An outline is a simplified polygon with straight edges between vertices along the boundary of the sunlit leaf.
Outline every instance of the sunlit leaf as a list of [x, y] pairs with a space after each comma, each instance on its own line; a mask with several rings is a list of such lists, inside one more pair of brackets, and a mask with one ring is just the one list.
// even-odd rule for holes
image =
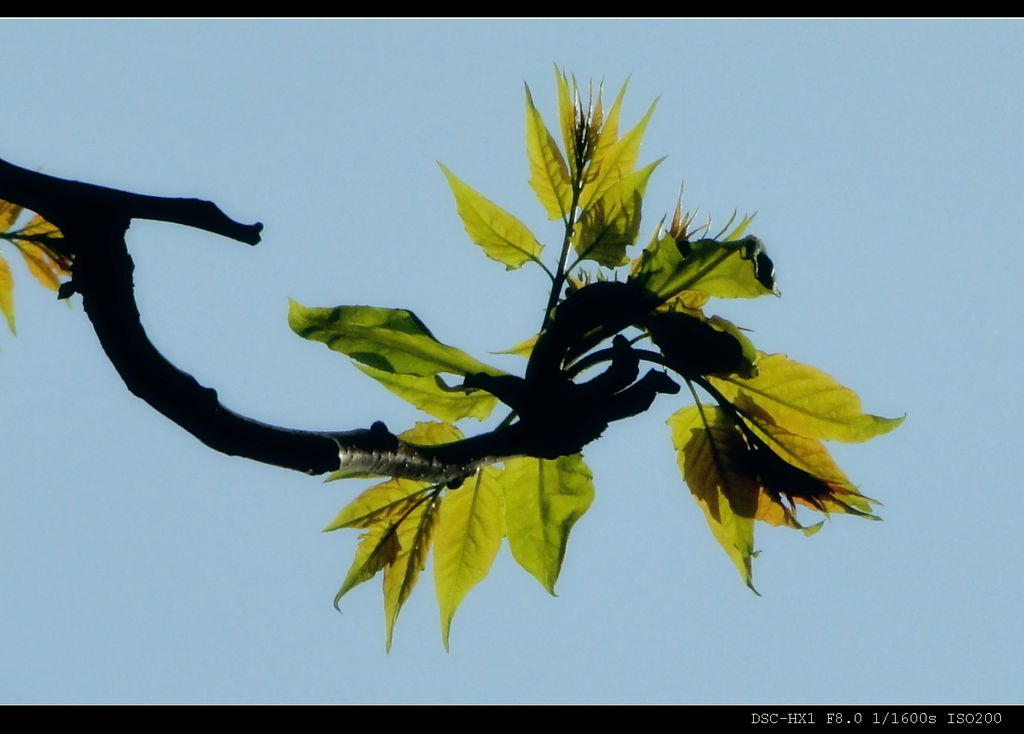
[[738, 225], [724, 237], [724, 241], [729, 242], [736, 241], [742, 238], [749, 226], [757, 215], [757, 211], [752, 214], [745, 215]]
[[531, 174], [529, 182], [550, 219], [566, 219], [572, 204], [572, 181], [564, 159], [554, 139], [548, 131], [541, 115], [534, 105], [531, 93], [527, 85], [526, 90], [526, 129], [527, 151]]
[[626, 248], [636, 242], [640, 227], [642, 203], [650, 175], [664, 159], [660, 159], [622, 179], [607, 190], [601, 198], [588, 207], [580, 221], [573, 244], [581, 259], [593, 260], [608, 267], [616, 267], [627, 263]]
[[397, 535], [399, 550], [393, 561], [384, 567], [383, 580], [386, 627], [386, 650], [390, 651], [395, 623], [402, 606], [411, 593], [425, 565], [433, 535], [437, 522], [440, 500], [434, 496], [428, 496], [425, 500], [416, 505], [397, 527]]
[[902, 423], [903, 418], [892, 419], [862, 413], [860, 400], [856, 393], [840, 384], [827, 374], [815, 368], [791, 360], [783, 354], [762, 355], [756, 362], [758, 376], [747, 379], [737, 376], [711, 378], [713, 383], [727, 399], [734, 403], [745, 398], [764, 411], [779, 427], [796, 434], [816, 438], [849, 442], [861, 442], [892, 430]]
[[484, 391], [473, 389], [466, 390], [449, 387], [437, 375], [424, 376], [397, 374], [377, 369], [361, 364], [355, 364], [361, 371], [373, 378], [390, 391], [426, 413], [447, 422], [453, 422], [468, 417], [484, 420], [488, 417], [497, 403], [497, 399]]
[[764, 251], [763, 245], [756, 237], [748, 236], [734, 242], [722, 242], [705, 238], [692, 243], [677, 243], [671, 235], [665, 234], [649, 245], [642, 254], [639, 264], [630, 275], [630, 279], [641, 283], [650, 292], [666, 301], [684, 291], [702, 291], [712, 296], [727, 298], [754, 297], [776, 293], [773, 264]]
[[552, 594], [560, 571], [570, 530], [574, 524], [588, 509], [594, 497], [592, 473], [577, 454], [553, 460], [545, 460], [525, 457], [507, 460], [499, 480], [505, 496], [506, 524], [512, 556]]
[[[587, 172], [587, 184], [592, 187], [593, 183], [601, 176], [602, 168], [610, 150], [618, 141], [619, 122], [622, 104], [629, 80], [627, 79], [622, 85], [600, 127], [600, 134], [596, 142], [590, 165]], [[584, 190], [589, 195], [593, 193], [585, 185]]]
[[0, 200], [0, 232], [6, 232], [15, 222], [22, 211], [21, 207], [10, 202]]
[[537, 260], [543, 248], [529, 229], [519, 219], [495, 204], [461, 181], [443, 164], [438, 163], [446, 177], [455, 198], [458, 213], [471, 240], [482, 248], [487, 256], [505, 265], [509, 270], [518, 268], [528, 261]]
[[757, 513], [760, 489], [756, 476], [746, 468], [747, 448], [739, 431], [722, 410], [711, 406], [690, 406], [675, 413], [668, 420], [680, 470], [687, 485], [703, 511], [713, 535], [736, 566], [745, 583], [753, 590], [751, 560], [754, 554], [754, 518]]
[[324, 528], [324, 532], [332, 531], [344, 528], [367, 528], [403, 510], [411, 500], [419, 499], [432, 485], [420, 481], [394, 478], [367, 489], [353, 500]]
[[400, 440], [413, 444], [424, 446], [429, 446], [449, 443], [460, 440], [464, 437], [461, 431], [455, 426], [448, 423], [424, 421], [416, 423], [414, 427], [398, 435]]
[[509, 354], [529, 358], [536, 343], [540, 335], [535, 335], [514, 345], [506, 350], [495, 352], [495, 354]]
[[439, 342], [412, 312], [402, 309], [392, 309], [362, 306], [341, 306], [333, 308], [311, 308], [289, 300], [289, 324], [293, 331], [304, 338], [324, 343], [330, 348], [376, 369], [394, 373], [427, 376], [445, 372], [463, 376], [470, 373], [503, 374], [502, 372], [486, 365], [460, 350]]
[[58, 291], [60, 284], [60, 277], [68, 275], [69, 271], [65, 269], [57, 262], [49, 257], [45, 249], [35, 243], [27, 242], [18, 242], [18, 248], [26, 263], [29, 273], [42, 285], [49, 290]]
[[487, 467], [465, 482], [459, 489], [447, 491], [441, 506], [440, 521], [434, 544], [434, 579], [440, 614], [444, 647], [448, 649], [451, 623], [456, 610], [469, 591], [487, 575], [498, 552], [504, 532], [504, 499], [501, 486], [496, 479], [500, 473], [495, 467]]
[[648, 122], [658, 102], [654, 100], [639, 123], [606, 151], [599, 160], [595, 157], [592, 167], [599, 166], [593, 178], [584, 186], [580, 198], [580, 207], [585, 210], [602, 197], [608, 190], [622, 179], [634, 172], [638, 160], [641, 143]]
[[575, 153], [576, 125], [575, 98], [570, 89], [567, 76], [556, 66], [555, 71], [558, 100], [559, 121], [563, 144], [572, 177], [575, 177], [577, 163]]
[[372, 527], [360, 537], [354, 559], [334, 599], [334, 608], [339, 608], [340, 601], [352, 588], [371, 579], [387, 565], [393, 563], [399, 552], [400, 548], [397, 536], [397, 523], [391, 524], [382, 521]]
[[0, 255], [0, 312], [5, 318], [8, 326], [11, 333], [16, 333], [13, 293], [14, 282], [10, 268], [6, 260]]

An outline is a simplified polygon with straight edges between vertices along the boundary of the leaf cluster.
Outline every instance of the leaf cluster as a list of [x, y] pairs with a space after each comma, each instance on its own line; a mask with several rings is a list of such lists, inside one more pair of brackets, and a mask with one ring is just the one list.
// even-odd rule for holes
[[[489, 257], [511, 270], [533, 263], [552, 281], [539, 332], [505, 351], [529, 360], [522, 377], [505, 373], [438, 339], [411, 311], [363, 306], [307, 307], [292, 301], [288, 320], [295, 333], [349, 356], [362, 372], [440, 422], [422, 422], [398, 438], [411, 446], [454, 446], [469, 441], [455, 423], [468, 418], [485, 421], [500, 405], [506, 414], [488, 435], [506, 437], [505, 451], [488, 457], [464, 476], [437, 482], [388, 477], [348, 504], [326, 529], [358, 528], [363, 532], [354, 560], [334, 600], [382, 572], [388, 648], [399, 611], [415, 585], [432, 549], [434, 578], [446, 648], [453, 614], [469, 590], [485, 577], [505, 537], [515, 559], [553, 594], [572, 528], [594, 500], [594, 482], [580, 451], [612, 422], [644, 412], [659, 394], [677, 394], [684, 384], [693, 404], [682, 406], [668, 421], [680, 471], [715, 537], [751, 588], [755, 520], [814, 533], [822, 523], [804, 525], [797, 509], [874, 518], [871, 500], [860, 493], [832, 460], [823, 441], [862, 441], [891, 430], [902, 421], [862, 413], [858, 396], [822, 372], [781, 355], [759, 352], [739, 326], [707, 311], [713, 300], [778, 295], [773, 265], [761, 240], [746, 233], [754, 217], [732, 218], [712, 236], [710, 219], [699, 225], [679, 200], [637, 256], [628, 254], [638, 239], [648, 179], [664, 158], [640, 165], [640, 146], [657, 101], [628, 129], [619, 128], [626, 84], [606, 108], [602, 88], [585, 88], [556, 68], [559, 143], [545, 123], [527, 86], [525, 97], [526, 147], [531, 186], [546, 216], [559, 224], [562, 245], [547, 263], [541, 239], [518, 217], [496, 204], [441, 165], [468, 237]], [[329, 479], [367, 476], [343, 463]]]
[[[8, 243], [20, 254], [30, 274], [45, 288], [52, 291], [58, 291], [62, 278], [70, 275], [71, 260], [54, 245], [54, 240], [62, 237], [59, 230], [36, 213], [25, 223], [18, 225], [19, 220], [23, 220], [21, 207], [0, 199], [0, 241]], [[8, 262], [0, 253], [0, 310], [11, 333], [16, 333], [14, 297], [14, 278]]]

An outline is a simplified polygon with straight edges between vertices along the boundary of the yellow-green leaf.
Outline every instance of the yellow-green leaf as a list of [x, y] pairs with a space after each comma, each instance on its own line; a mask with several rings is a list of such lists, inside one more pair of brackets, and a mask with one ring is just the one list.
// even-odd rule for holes
[[748, 399], [767, 414], [781, 428], [801, 436], [848, 442], [861, 442], [892, 430], [902, 423], [903, 418], [892, 419], [862, 413], [860, 400], [856, 393], [840, 384], [827, 374], [815, 368], [791, 360], [783, 354], [760, 355], [756, 363], [757, 377], [746, 379], [735, 375], [721, 378], [710, 378], [715, 386], [732, 402]]
[[572, 204], [572, 181], [562, 154], [535, 106], [528, 86], [526, 86], [526, 131], [527, 151], [531, 174], [529, 182], [550, 219], [566, 219]]
[[426, 562], [437, 520], [440, 501], [435, 495], [428, 498], [416, 505], [397, 527], [397, 535], [399, 550], [393, 561], [384, 567], [383, 582], [386, 628], [386, 651], [390, 651], [395, 623], [401, 608], [411, 593]]
[[575, 149], [576, 129], [576, 110], [574, 97], [570, 90], [567, 76], [555, 65], [556, 87], [557, 85], [559, 119], [564, 148], [567, 157], [571, 175], [575, 178], [577, 161], [574, 153]]
[[463, 439], [463, 433], [456, 427], [448, 423], [428, 422], [417, 422], [413, 428], [399, 434], [398, 438], [408, 443], [424, 446], [436, 445], [454, 442]]
[[387, 565], [393, 563], [400, 550], [396, 524], [378, 523], [361, 536], [353, 562], [334, 599], [334, 607], [339, 609], [340, 599], [354, 587], [371, 579]]
[[506, 350], [496, 352], [496, 354], [509, 354], [529, 358], [536, 343], [539, 336], [539, 334], [531, 337], [518, 343]]
[[621, 112], [621, 107], [628, 84], [628, 78], [623, 84], [606, 115], [600, 123], [595, 119], [595, 123], [600, 124], [600, 133], [595, 144], [590, 165], [587, 171], [587, 185], [592, 184], [600, 177], [602, 166], [610, 150], [618, 141], [619, 120]]
[[643, 252], [639, 264], [629, 278], [640, 283], [650, 292], [664, 300], [669, 300], [684, 291], [698, 291], [722, 298], [747, 298], [776, 293], [773, 264], [764, 251], [763, 243], [752, 235], [729, 243], [706, 238], [692, 243], [677, 243], [671, 235], [666, 234], [651, 243]]
[[640, 227], [642, 203], [650, 175], [663, 159], [659, 159], [622, 179], [608, 189], [601, 198], [588, 207], [581, 218], [573, 244], [581, 259], [593, 260], [608, 267], [616, 267], [627, 263], [626, 248], [636, 242]]
[[736, 566], [745, 583], [753, 590], [751, 560], [754, 554], [754, 518], [757, 513], [760, 489], [756, 477], [746, 469], [746, 445], [739, 431], [719, 408], [708, 406], [692, 406], [680, 410], [668, 419], [679, 467], [685, 481], [704, 514], [713, 535]]
[[[594, 202], [599, 200], [607, 191], [619, 181], [634, 172], [639, 155], [641, 143], [646, 127], [659, 100], [655, 99], [639, 123], [601, 154], [600, 141], [594, 160], [591, 165], [595, 172], [592, 179], [585, 184], [580, 197], [580, 207], [585, 210]], [[605, 122], [606, 131], [609, 123]], [[616, 105], [620, 102], [617, 98]], [[612, 110], [616, 110], [615, 104]]]
[[8, 228], [12, 226], [22, 211], [21, 207], [10, 202], [0, 200], [0, 232], [6, 232]]
[[6, 260], [0, 255], [0, 312], [4, 315], [11, 333], [16, 333], [13, 294], [13, 289], [14, 285], [13, 276]]
[[416, 501], [433, 486], [424, 482], [394, 478], [366, 490], [353, 500], [324, 528], [324, 532], [347, 528], [368, 528], [402, 512], [412, 502]]
[[422, 376], [397, 374], [356, 363], [360, 370], [380, 383], [391, 392], [427, 413], [444, 421], [453, 422], [468, 417], [484, 420], [488, 417], [497, 403], [497, 398], [481, 390], [454, 388], [447, 386], [438, 375]]
[[511, 459], [505, 462], [505, 469], [499, 479], [505, 498], [507, 532], [512, 556], [552, 594], [560, 571], [570, 530], [575, 523], [588, 509], [594, 497], [592, 474], [580, 455], [576, 454], [554, 460], [545, 460], [527, 457]]
[[443, 164], [438, 163], [446, 177], [454, 196], [458, 213], [471, 240], [482, 248], [487, 256], [505, 265], [509, 270], [521, 267], [525, 262], [538, 259], [543, 248], [532, 233], [519, 219], [495, 204], [461, 181]]
[[463, 376], [470, 373], [503, 374], [502, 372], [486, 365], [460, 350], [439, 342], [411, 311], [363, 306], [341, 306], [333, 308], [311, 308], [290, 300], [288, 318], [291, 329], [304, 338], [324, 343], [331, 349], [345, 354], [362, 363], [383, 371], [424, 376], [445, 372]]
[[501, 487], [497, 480], [500, 473], [495, 467], [486, 467], [464, 483], [459, 489], [447, 491], [441, 506], [440, 519], [434, 546], [434, 580], [439, 607], [443, 642], [447, 651], [452, 619], [458, 607], [469, 591], [487, 575], [498, 552], [504, 532], [504, 499]]

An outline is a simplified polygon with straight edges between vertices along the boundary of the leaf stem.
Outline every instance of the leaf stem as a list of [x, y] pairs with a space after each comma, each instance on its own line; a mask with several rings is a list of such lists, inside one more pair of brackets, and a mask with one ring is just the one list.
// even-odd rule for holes
[[573, 182], [573, 193], [567, 220], [564, 221], [565, 231], [556, 272], [553, 277], [552, 286], [547, 303], [541, 328], [542, 332], [550, 323], [553, 311], [557, 303], [561, 288], [564, 283], [566, 272], [566, 263], [576, 220], [576, 212], [583, 186], [582, 170], [577, 167], [577, 172]]

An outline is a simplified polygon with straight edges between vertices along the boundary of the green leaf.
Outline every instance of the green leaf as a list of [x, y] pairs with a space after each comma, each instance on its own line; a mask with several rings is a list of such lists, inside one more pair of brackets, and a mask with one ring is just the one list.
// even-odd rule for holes
[[703, 512], [713, 535], [737, 568], [745, 583], [753, 590], [751, 560], [754, 555], [754, 518], [757, 512], [760, 490], [756, 477], [746, 469], [747, 448], [740, 433], [721, 409], [709, 406], [690, 406], [675, 413], [668, 420], [680, 470], [686, 483]]
[[627, 176], [608, 189], [602, 197], [587, 208], [581, 219], [573, 244], [581, 259], [593, 260], [606, 267], [616, 267], [627, 263], [626, 248], [636, 242], [640, 227], [642, 203], [650, 175], [663, 159], [662, 158]]
[[446, 166], [438, 163], [446, 177], [454, 196], [458, 213], [471, 240], [482, 248], [487, 256], [505, 265], [508, 270], [519, 268], [527, 261], [537, 260], [543, 248], [529, 229], [519, 219], [487, 199], [457, 178]]
[[567, 219], [572, 202], [572, 182], [565, 161], [554, 139], [548, 131], [541, 115], [534, 105], [533, 99], [528, 86], [526, 86], [526, 133], [527, 151], [531, 174], [529, 182], [550, 219]]
[[552, 595], [561, 567], [570, 530], [575, 523], [588, 509], [594, 497], [592, 473], [577, 454], [553, 460], [545, 460], [527, 457], [511, 459], [505, 462], [505, 469], [499, 479], [505, 498], [507, 533], [512, 554], [519, 564], [534, 576]]
[[434, 531], [437, 524], [438, 512], [441, 502], [436, 496], [429, 496], [411, 510], [398, 526], [396, 535], [399, 547], [399, 551], [392, 562], [384, 567], [383, 585], [385, 604], [386, 638], [386, 651], [390, 651], [395, 623], [402, 606], [411, 593], [425, 565]]
[[16, 333], [13, 293], [14, 282], [12, 273], [6, 260], [0, 255], [0, 312], [4, 315], [8, 326], [12, 334]]
[[338, 610], [341, 599], [354, 587], [371, 579], [387, 565], [393, 563], [399, 553], [400, 547], [397, 536], [397, 524], [377, 523], [361, 536], [353, 562], [334, 599], [334, 606]]
[[361, 364], [356, 364], [360, 370], [380, 383], [391, 392], [427, 413], [446, 422], [454, 422], [467, 417], [475, 418], [482, 421], [488, 417], [497, 403], [497, 399], [483, 390], [455, 388], [447, 386], [439, 376], [422, 376], [397, 374], [380, 370]]
[[827, 374], [815, 368], [791, 360], [783, 354], [760, 355], [756, 363], [757, 377], [746, 379], [735, 375], [722, 378], [710, 378], [714, 385], [733, 403], [746, 399], [766, 413], [781, 428], [801, 436], [848, 442], [861, 442], [893, 430], [903, 422], [903, 418], [892, 419], [862, 413], [860, 401], [856, 393], [840, 384]]
[[429, 484], [419, 481], [395, 478], [369, 488], [354, 499], [324, 529], [324, 533], [344, 528], [368, 528], [396, 514], [400, 514], [403, 508], [407, 507], [410, 501], [415, 501], [433, 486]]
[[650, 292], [663, 300], [668, 300], [685, 291], [699, 291], [721, 298], [755, 297], [770, 294], [776, 294], [773, 264], [764, 251], [763, 245], [756, 237], [748, 236], [733, 242], [722, 242], [706, 238], [692, 243], [677, 243], [671, 235], [666, 234], [651, 243], [643, 252], [639, 263], [630, 276], [630, 280], [638, 281]]
[[[602, 197], [613, 186], [635, 170], [641, 144], [647, 125], [659, 100], [655, 99], [639, 123], [619, 140], [612, 145], [602, 154], [600, 148], [600, 143], [590, 168], [594, 171], [593, 178], [586, 183], [582, 190], [580, 198], [580, 207], [585, 210]], [[618, 98], [612, 108], [618, 116], [616, 106], [620, 103]], [[607, 121], [605, 125], [606, 131], [608, 127]]]
[[470, 373], [503, 374], [502, 372], [486, 365], [458, 349], [439, 342], [412, 312], [402, 309], [392, 309], [362, 306], [341, 306], [333, 308], [310, 308], [289, 300], [289, 324], [293, 331], [304, 338], [324, 343], [331, 349], [345, 354], [362, 363], [387, 372], [425, 376], [446, 372], [463, 376]]
[[501, 486], [496, 479], [501, 473], [494, 467], [486, 467], [456, 490], [448, 490], [441, 505], [439, 526], [434, 545], [434, 579], [440, 614], [443, 643], [447, 651], [452, 619], [458, 607], [469, 591], [487, 575], [499, 550], [504, 531], [504, 499]]

